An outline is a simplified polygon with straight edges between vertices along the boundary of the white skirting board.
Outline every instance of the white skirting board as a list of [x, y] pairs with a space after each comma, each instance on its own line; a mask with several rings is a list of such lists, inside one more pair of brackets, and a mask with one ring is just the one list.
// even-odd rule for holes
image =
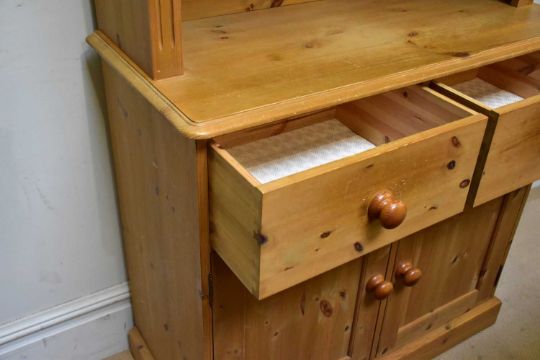
[[127, 333], [133, 327], [128, 283], [123, 283], [84, 297], [0, 326], [0, 360], [7, 360], [24, 359], [31, 360], [99, 360], [127, 349]]

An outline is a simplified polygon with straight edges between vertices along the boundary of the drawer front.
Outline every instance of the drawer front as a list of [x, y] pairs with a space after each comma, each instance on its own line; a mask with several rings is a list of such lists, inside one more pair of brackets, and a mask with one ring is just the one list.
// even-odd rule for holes
[[492, 142], [474, 205], [482, 204], [540, 179], [540, 96], [534, 96], [518, 103], [500, 108], [496, 110], [499, 116]]
[[441, 79], [432, 83], [432, 87], [441, 93], [461, 103], [489, 116], [491, 122], [486, 135], [486, 144], [480, 164], [483, 168], [474, 202], [475, 206], [485, 203], [540, 179], [540, 52], [536, 52]]
[[[375, 250], [401, 238], [458, 213], [463, 210], [487, 121], [485, 116], [477, 114], [464, 119], [377, 147], [372, 150], [266, 184], [257, 185], [240, 169], [228, 153], [214, 146], [210, 152], [211, 239], [214, 248], [253, 295], [262, 299]], [[393, 230], [384, 229], [379, 222], [368, 218], [368, 206], [376, 194], [386, 189], [407, 206], [408, 212], [404, 222]]]
[[[351, 159], [350, 163], [330, 171], [296, 181], [288, 186], [270, 186], [264, 189], [261, 218], [261, 232], [267, 241], [260, 246], [260, 279], [259, 294], [272, 294], [379, 248], [458, 213], [463, 210], [485, 127], [485, 121], [475, 120], [459, 124], [451, 124], [450, 128], [438, 128], [429, 136], [418, 135], [409, 141], [376, 149], [376, 154], [357, 159]], [[379, 191], [389, 190], [407, 206], [407, 215], [404, 222], [393, 230], [384, 229], [379, 222], [371, 220], [368, 215], [369, 204]]]

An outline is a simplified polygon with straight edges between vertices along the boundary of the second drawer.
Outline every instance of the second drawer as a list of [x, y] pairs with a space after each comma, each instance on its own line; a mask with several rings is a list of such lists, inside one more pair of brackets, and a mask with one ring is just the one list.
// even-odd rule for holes
[[488, 118], [425, 88], [415, 86], [341, 105], [335, 108], [268, 127], [215, 139], [209, 152], [211, 245], [253, 295], [262, 299], [375, 250], [401, 238], [458, 213], [463, 210]]
[[486, 138], [491, 142], [474, 202], [475, 207], [540, 179], [540, 53], [533, 53], [442, 79], [433, 83], [436, 89], [486, 114], [491, 115], [492, 128]]

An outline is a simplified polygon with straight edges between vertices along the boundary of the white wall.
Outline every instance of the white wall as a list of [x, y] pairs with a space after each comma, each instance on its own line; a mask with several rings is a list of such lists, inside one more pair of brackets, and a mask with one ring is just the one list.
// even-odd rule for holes
[[119, 227], [104, 118], [104, 102], [99, 61], [94, 52], [85, 44], [84, 39], [94, 28], [91, 0], [0, 0], [0, 324], [20, 324], [29, 315], [125, 282], [126, 278], [123, 262]]

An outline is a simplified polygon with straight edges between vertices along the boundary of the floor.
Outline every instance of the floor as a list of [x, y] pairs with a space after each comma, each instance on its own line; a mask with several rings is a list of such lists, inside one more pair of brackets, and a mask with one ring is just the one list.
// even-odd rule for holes
[[[503, 304], [496, 324], [436, 358], [438, 360], [533, 360], [540, 359], [540, 194], [540, 186], [532, 190], [514, 240], [507, 263], [503, 272], [496, 295], [502, 300]], [[131, 356], [126, 352], [111, 357], [107, 360], [132, 360]]]

